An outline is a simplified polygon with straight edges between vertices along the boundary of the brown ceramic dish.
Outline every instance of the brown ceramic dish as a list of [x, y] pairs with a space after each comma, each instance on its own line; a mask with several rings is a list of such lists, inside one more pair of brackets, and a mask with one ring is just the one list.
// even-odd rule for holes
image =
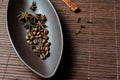
[[21, 12], [19, 11], [26, 11], [30, 13], [34, 13], [28, 9], [30, 4], [31, 6], [32, 0], [9, 0], [7, 10], [7, 29], [10, 40], [14, 49], [16, 53], [20, 59], [27, 67], [40, 76], [45, 78], [49, 78], [53, 76], [55, 73], [57, 69], [61, 59], [63, 48], [63, 36], [60, 22], [57, 14], [55, 10], [49, 0], [35, 0], [35, 1], [37, 4], [37, 11], [36, 9], [35, 13], [40, 13], [44, 15], [46, 15], [47, 19], [46, 25], [48, 26], [49, 34], [50, 35], [48, 35], [50, 39], [49, 40], [51, 43], [50, 55], [46, 60], [42, 60], [34, 54], [32, 50], [26, 42], [25, 37], [26, 33], [25, 28], [24, 28], [22, 23], [20, 23], [20, 22], [16, 16]]

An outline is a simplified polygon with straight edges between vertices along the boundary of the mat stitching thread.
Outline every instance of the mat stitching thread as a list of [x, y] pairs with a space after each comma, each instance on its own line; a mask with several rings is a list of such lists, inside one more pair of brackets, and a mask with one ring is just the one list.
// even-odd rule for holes
[[[91, 58], [91, 26], [89, 24], [89, 49], [88, 62], [88, 80], [90, 80], [90, 70]], [[90, 14], [89, 17], [91, 21], [92, 19], [92, 11], [91, 13], [92, 5], [92, 0], [90, 0], [90, 5], [89, 3], [90, 7]]]
[[117, 80], [119, 80], [119, 62], [118, 49], [117, 51], [118, 47], [117, 42], [118, 44], [117, 37], [117, 32], [116, 34], [117, 31], [116, 26], [117, 28], [116, 23], [116, 5], [115, 7], [116, 3], [116, 0], [114, 0], [114, 18], [115, 30], [115, 42], [116, 48], [115, 46], [116, 54], [116, 63], [117, 73], [116, 71], [117, 75]]

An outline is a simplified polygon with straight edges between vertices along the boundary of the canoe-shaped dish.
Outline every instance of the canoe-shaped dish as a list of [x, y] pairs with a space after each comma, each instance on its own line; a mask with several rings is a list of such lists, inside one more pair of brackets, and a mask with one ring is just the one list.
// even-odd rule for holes
[[37, 11], [36, 9], [35, 13], [39, 13], [45, 15], [46, 15], [47, 19], [46, 25], [48, 26], [47, 28], [49, 31], [49, 35], [48, 33], [49, 38], [49, 42], [51, 42], [50, 51], [50, 56], [44, 60], [42, 60], [34, 54], [32, 50], [26, 42], [25, 38], [26, 34], [26, 30], [25, 29], [16, 16], [22, 11], [26, 11], [30, 13], [32, 13], [32, 12], [29, 8], [29, 7], [32, 3], [33, 0], [13, 0], [9, 0], [7, 10], [7, 27], [8, 35], [12, 44], [13, 47], [16, 53], [20, 59], [27, 67], [40, 76], [44, 78], [48, 78], [52, 77], [55, 73], [57, 69], [61, 59], [63, 48], [63, 36], [60, 22], [57, 14], [54, 8], [50, 2], [49, 0], [34, 0], [35, 1], [37, 6]]

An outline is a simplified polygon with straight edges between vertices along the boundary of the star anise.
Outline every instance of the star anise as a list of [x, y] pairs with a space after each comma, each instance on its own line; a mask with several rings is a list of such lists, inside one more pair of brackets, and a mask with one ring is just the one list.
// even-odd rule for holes
[[31, 15], [26, 12], [22, 12], [16, 17], [18, 17], [20, 21], [27, 22], [30, 16]]
[[39, 21], [38, 20], [37, 26], [41, 27], [43, 30], [44, 28], [43, 24]]
[[32, 14], [30, 17], [31, 22], [35, 23], [39, 21], [38, 20], [41, 18], [41, 14]]
[[37, 7], [35, 2], [33, 1], [31, 6], [30, 4], [30, 10], [35, 11]]
[[45, 15], [42, 15], [41, 17], [41, 21], [44, 22], [47, 20]]
[[34, 26], [35, 28], [35, 25], [33, 25], [29, 22], [27, 22], [24, 24], [24, 28], [29, 29], [31, 31]]

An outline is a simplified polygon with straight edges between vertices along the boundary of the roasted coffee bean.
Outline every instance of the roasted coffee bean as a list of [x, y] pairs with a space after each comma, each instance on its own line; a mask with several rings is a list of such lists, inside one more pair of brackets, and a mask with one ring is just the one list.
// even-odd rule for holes
[[30, 31], [29, 33], [26, 34], [29, 36], [31, 36], [32, 35]]
[[40, 35], [40, 32], [37, 32], [37, 35]]
[[38, 31], [38, 28], [34, 28], [34, 31]]
[[31, 31], [28, 29], [26, 29], [26, 32], [29, 33]]
[[33, 44], [31, 40], [30, 43], [31, 46]]
[[37, 53], [39, 51], [37, 49], [33, 49], [33, 52]]
[[41, 51], [45, 51], [45, 47], [41, 47], [40, 49]]
[[34, 44], [38, 44], [39, 42], [39, 40], [38, 39], [34, 39], [33, 42]]
[[44, 35], [43, 38], [44, 39], [48, 40], [50, 38], [46, 35]]
[[31, 39], [30, 38], [27, 34], [26, 39], [27, 40]]
[[43, 44], [46, 43], [46, 39], [43, 39], [42, 42]]
[[43, 35], [39, 34], [38, 37], [41, 38], [42, 36]]
[[31, 33], [34, 35], [36, 35], [36, 32], [34, 31]]
[[49, 42], [45, 43], [45, 46], [50, 46], [51, 44], [52, 43]]
[[45, 54], [44, 53], [40, 54], [44, 57], [42, 58], [45, 58]]
[[31, 44], [31, 41], [29, 40], [26, 41], [28, 42], [26, 43]]
[[45, 55], [46, 57], [49, 53], [49, 51], [46, 51]]
[[49, 32], [47, 29], [44, 29], [44, 33], [46, 36]]
[[37, 35], [36, 34], [35, 39], [39, 39], [39, 36]]
[[45, 47], [45, 51], [49, 51], [50, 49], [50, 47]]
[[34, 36], [30, 36], [30, 40], [33, 40], [34, 38]]
[[37, 45], [36, 50], [39, 51], [40, 51], [40, 49]]
[[40, 58], [43, 59], [44, 59], [43, 55], [41, 54], [40, 53]]

